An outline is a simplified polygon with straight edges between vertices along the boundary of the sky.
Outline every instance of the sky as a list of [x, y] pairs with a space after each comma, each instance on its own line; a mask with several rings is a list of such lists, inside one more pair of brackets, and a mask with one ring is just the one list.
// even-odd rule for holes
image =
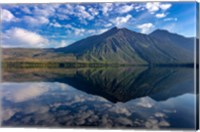
[[137, 3], [131, 2], [133, 3], [104, 3], [60, 4], [15, 4], [1, 5], [1, 25], [2, 47], [10, 48], [14, 47], [29, 48], [53, 48], [64, 47], [89, 36], [100, 34], [116, 26], [119, 28], [127, 28], [136, 32], [148, 34], [157, 29], [164, 29], [174, 33], [178, 33], [187, 37], [191, 37], [196, 35], [196, 2], [172, 2], [174, 3], [166, 2], [153, 2]]

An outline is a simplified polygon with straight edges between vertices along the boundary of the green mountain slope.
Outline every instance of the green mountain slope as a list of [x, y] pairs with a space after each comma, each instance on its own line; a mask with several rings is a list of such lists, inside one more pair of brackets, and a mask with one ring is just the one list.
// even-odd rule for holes
[[177, 45], [179, 44], [170, 43], [167, 41], [163, 41], [147, 35], [134, 32], [125, 28], [119, 29], [116, 27], [102, 34], [97, 36], [93, 36], [79, 41], [69, 46], [64, 48], [60, 48], [55, 50], [57, 52], [61, 52], [71, 54], [75, 54], [79, 60], [97, 62], [123, 63], [140, 64], [145, 64], [147, 63], [152, 64], [175, 63], [191, 63], [193, 60], [193, 54], [189, 50]]
[[[3, 49], [3, 59], [13, 61], [13, 60], [20, 61], [25, 61], [29, 60], [32, 61], [36, 60], [43, 61], [48, 61], [71, 62], [81, 62], [104, 63], [108, 63], [131, 64], [172, 64], [193, 63], [193, 52], [180, 43], [182, 41], [175, 41], [174, 37], [178, 39], [175, 40], [181, 40], [182, 36], [172, 34], [167, 31], [168, 35], [166, 35], [167, 39], [159, 39], [158, 34], [155, 37], [154, 33], [147, 35], [139, 33], [124, 28], [120, 29], [115, 27], [102, 34], [89, 37], [76, 42], [68, 46], [63, 48], [51, 49], [25, 49], [21, 48]], [[188, 41], [188, 45], [194, 45], [193, 43]], [[164, 38], [166, 37], [160, 35]]]

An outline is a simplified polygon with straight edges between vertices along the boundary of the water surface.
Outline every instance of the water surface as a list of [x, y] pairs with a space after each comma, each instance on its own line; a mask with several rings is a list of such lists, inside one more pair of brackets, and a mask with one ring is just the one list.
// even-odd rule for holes
[[33, 127], [37, 126], [44, 127], [82, 127], [135, 128], [142, 129], [146, 128], [157, 129], [195, 129], [195, 106], [194, 81], [194, 72], [192, 68], [163, 68], [133, 67], [107, 68], [85, 68], [77, 69], [73, 68], [69, 69], [21, 69], [5, 70], [3, 73], [3, 81], [1, 89], [2, 93], [2, 126], [7, 127], [14, 126]]

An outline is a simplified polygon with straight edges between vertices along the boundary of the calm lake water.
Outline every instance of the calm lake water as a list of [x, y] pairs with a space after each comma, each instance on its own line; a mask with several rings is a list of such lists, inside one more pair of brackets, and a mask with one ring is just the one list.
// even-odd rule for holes
[[195, 129], [195, 119], [196, 115], [195, 111], [196, 107], [196, 103], [194, 91], [194, 70], [191, 68], [159, 68], [137, 67], [122, 67], [120, 68], [100, 68], [64, 69], [41, 69], [11, 70], [3, 72], [3, 82], [1, 86], [2, 102], [2, 118], [1, 122], [3, 127], [9, 127], [13, 126], [20, 127], [82, 127], [125, 128], [129, 128], [142, 129], [146, 128], [155, 129]]

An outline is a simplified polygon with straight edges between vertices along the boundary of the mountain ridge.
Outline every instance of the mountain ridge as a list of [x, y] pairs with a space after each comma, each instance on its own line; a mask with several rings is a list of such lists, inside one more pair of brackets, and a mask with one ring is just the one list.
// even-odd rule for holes
[[187, 37], [180, 35], [176, 33], [172, 33], [166, 30], [160, 29], [158, 29], [154, 31], [149, 34], [149, 35], [158, 39], [162, 39], [161, 38], [169, 43], [178, 44], [176, 45], [182, 46], [186, 49], [190, 49], [188, 50], [192, 51], [194, 50], [194, 46], [193, 46], [190, 44], [195, 42], [195, 38], [193, 37]]
[[[23, 52], [27, 53], [29, 58], [34, 59], [45, 59], [50, 60], [57, 59], [61, 61], [85, 62], [102, 63], [111, 63], [134, 64], [155, 64], [176, 63], [180, 64], [181, 63], [193, 63], [193, 56], [192, 52], [194, 45], [193, 41], [188, 40], [192, 38], [186, 38], [186, 37], [163, 30], [156, 30], [148, 35], [140, 33], [135, 32], [126, 28], [119, 28], [115, 27], [99, 35], [93, 35], [78, 41], [66, 47], [61, 48], [39, 49], [31, 50], [33, 49], [18, 49], [20, 48], [13, 49], [9, 49], [3, 50], [4, 59], [14, 59], [14, 58], [23, 60], [26, 56]], [[182, 44], [181, 41], [187, 42], [187, 44]], [[159, 34], [162, 36], [160, 40]], [[163, 38], [163, 35], [167, 36]], [[189, 45], [190, 48], [186, 47]]]

